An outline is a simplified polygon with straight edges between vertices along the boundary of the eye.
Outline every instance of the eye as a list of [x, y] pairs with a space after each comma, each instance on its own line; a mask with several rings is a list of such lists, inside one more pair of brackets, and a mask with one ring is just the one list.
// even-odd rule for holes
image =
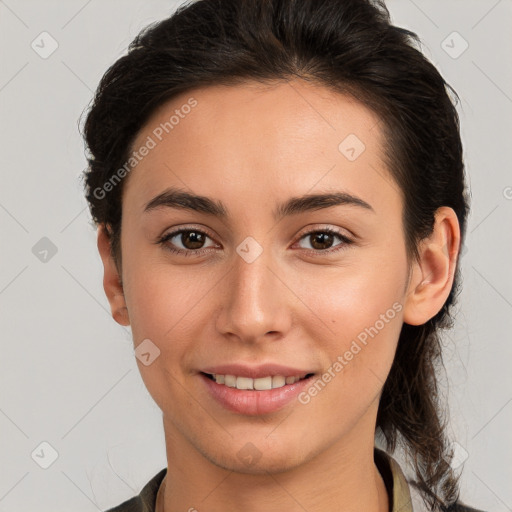
[[[313, 254], [324, 253], [332, 253], [346, 248], [346, 246], [352, 244], [353, 241], [342, 233], [331, 228], [325, 228], [323, 229], [310, 231], [304, 234], [299, 240], [305, 240], [309, 243], [310, 247], [303, 247]], [[342, 242], [334, 245], [336, 238]]]
[[166, 234], [157, 241], [157, 243], [162, 244], [166, 249], [173, 253], [182, 254], [186, 256], [191, 255], [198, 255], [209, 251], [204, 251], [210, 247], [215, 247], [215, 242], [208, 246], [204, 246], [207, 239], [211, 240], [207, 233], [198, 229], [181, 229]]
[[[168, 233], [158, 239], [156, 243], [163, 245], [166, 250], [176, 254], [198, 256], [207, 252], [216, 245], [207, 233], [199, 229], [185, 229], [184, 228]], [[300, 241], [304, 241], [308, 242], [310, 247], [300, 247], [312, 255], [327, 254], [342, 250], [354, 242], [342, 233], [331, 228], [325, 228], [309, 231], [301, 236]], [[341, 242], [337, 244], [334, 243], [337, 238]], [[204, 245], [210, 239], [210, 245]]]

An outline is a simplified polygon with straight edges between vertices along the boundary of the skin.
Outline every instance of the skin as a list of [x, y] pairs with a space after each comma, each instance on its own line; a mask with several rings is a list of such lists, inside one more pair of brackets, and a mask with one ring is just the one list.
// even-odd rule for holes
[[[104, 266], [104, 287], [115, 321], [131, 326], [135, 346], [149, 338], [161, 353], [148, 367], [136, 360], [146, 387], [162, 411], [169, 471], [160, 489], [158, 510], [169, 512], [188, 510], [215, 512], [223, 510], [266, 511], [389, 511], [386, 489], [373, 459], [374, 437], [379, 398], [392, 363], [402, 323], [423, 324], [441, 309], [451, 290], [461, 234], [455, 213], [448, 206], [438, 209], [433, 234], [421, 243], [419, 261], [407, 261], [402, 216], [403, 203], [400, 191], [383, 164], [383, 141], [378, 116], [354, 99], [313, 84], [296, 80], [268, 85], [250, 83], [233, 86], [211, 86], [187, 92], [161, 106], [140, 131], [132, 148], [139, 148], [158, 125], [166, 120], [192, 96], [199, 104], [133, 169], [125, 183], [121, 242], [122, 270], [118, 273], [103, 226], [98, 230], [98, 247]], [[252, 364], [275, 362], [323, 374], [363, 331], [371, 326], [397, 302], [401, 309], [306, 406], [296, 401], [272, 414], [249, 416], [228, 411], [208, 395], [197, 371], [210, 365], [237, 362]], [[170, 186], [221, 201], [231, 216], [225, 220], [205, 213], [163, 207], [144, 214], [145, 204]], [[368, 202], [374, 211], [354, 205], [340, 205], [289, 215], [277, 221], [271, 216], [275, 207], [293, 196], [343, 190]], [[156, 242], [162, 235], [183, 227], [206, 231], [205, 252], [197, 257], [174, 254]], [[353, 240], [353, 244], [344, 244], [338, 237], [314, 254], [314, 239], [304, 233], [328, 227]], [[356, 134], [366, 149], [352, 162], [337, 148], [348, 134]], [[250, 264], [235, 250], [250, 235], [264, 251]], [[251, 467], [236, 454], [250, 442], [261, 456]], [[195, 247], [178, 235], [166, 244], [189, 250]]]

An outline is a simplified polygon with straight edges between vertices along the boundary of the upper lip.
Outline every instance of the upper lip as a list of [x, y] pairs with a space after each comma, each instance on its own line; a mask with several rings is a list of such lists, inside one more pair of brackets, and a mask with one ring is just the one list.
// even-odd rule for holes
[[242, 364], [224, 364], [207, 367], [201, 370], [204, 373], [210, 374], [231, 375], [256, 379], [269, 376], [282, 376], [287, 377], [296, 376], [301, 376], [313, 373], [311, 370], [291, 367], [272, 363], [267, 363], [255, 366], [251, 366]]

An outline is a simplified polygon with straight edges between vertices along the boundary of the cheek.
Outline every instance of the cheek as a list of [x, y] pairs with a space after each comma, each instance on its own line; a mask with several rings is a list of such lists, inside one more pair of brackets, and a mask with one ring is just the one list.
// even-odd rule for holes
[[[378, 327], [381, 327], [381, 316], [385, 315], [384, 321], [388, 324], [387, 320], [394, 320], [404, 298], [403, 293], [406, 277], [405, 260], [397, 253], [394, 257], [390, 257], [388, 262], [382, 260], [377, 264], [366, 258], [340, 268], [320, 269], [306, 269], [301, 272], [300, 281], [296, 278], [295, 289], [298, 295], [309, 308], [310, 312], [320, 320], [325, 328], [323, 331], [327, 337], [331, 336], [337, 339], [346, 339], [357, 335], [378, 322]], [[318, 338], [318, 332], [312, 338]], [[392, 307], [396, 302], [400, 305]]]
[[127, 262], [127, 278], [125, 288], [127, 303], [133, 335], [136, 343], [145, 338], [154, 338], [163, 344], [165, 340], [177, 340], [183, 338], [190, 326], [200, 324], [200, 312], [208, 292], [213, 287], [205, 273], [190, 266], [181, 268], [160, 262], [155, 263], [147, 259], [143, 262], [139, 261]]
[[333, 319], [337, 321], [329, 323], [331, 331], [322, 336], [310, 334], [316, 341], [316, 349], [324, 351], [327, 356], [322, 374], [299, 398], [309, 422], [316, 422], [316, 428], [325, 432], [326, 438], [335, 438], [342, 432], [347, 432], [354, 428], [370, 407], [377, 407], [379, 397], [392, 365], [402, 324], [402, 307], [399, 301], [393, 301], [393, 294], [383, 292], [378, 297], [374, 290], [369, 296], [364, 288], [354, 288], [348, 287], [342, 292], [324, 298], [326, 308], [325, 323]]
[[[137, 271], [131, 272], [126, 291], [129, 314], [134, 343], [136, 347], [145, 340], [151, 340], [149, 352], [154, 349], [157, 356], [148, 366], [137, 357], [137, 363], [142, 378], [151, 396], [161, 409], [172, 415], [177, 413], [188, 399], [187, 394], [178, 402], [171, 397], [183, 396], [183, 368], [189, 367], [183, 361], [197, 350], [201, 339], [200, 333], [205, 323], [205, 318], [200, 314], [205, 304], [204, 299], [209, 288], [203, 279], [189, 278], [190, 272], [171, 269], [169, 265], [136, 266]], [[185, 404], [185, 408], [194, 404]]]
[[368, 406], [384, 384], [392, 364], [403, 321], [403, 293], [406, 277], [406, 260], [404, 254], [389, 254], [389, 259], [380, 258], [379, 264], [372, 264], [368, 261], [361, 261], [349, 268], [337, 269], [330, 275], [318, 273], [305, 277], [301, 293], [310, 308], [317, 315], [310, 316], [313, 320], [302, 323], [310, 330], [309, 337], [316, 342], [316, 348], [324, 351], [328, 356], [325, 367], [324, 380], [333, 392], [324, 394], [324, 399], [332, 404], [343, 401], [344, 407], [339, 410]]

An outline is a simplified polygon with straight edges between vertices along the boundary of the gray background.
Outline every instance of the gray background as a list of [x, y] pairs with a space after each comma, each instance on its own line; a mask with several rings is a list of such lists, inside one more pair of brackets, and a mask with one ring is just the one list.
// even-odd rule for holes
[[[66, 1], [0, 0], [0, 142], [1, 146], [0, 229], [0, 328], [2, 333], [0, 363], [0, 511], [101, 511], [133, 496], [166, 463], [161, 414], [144, 387], [135, 362], [130, 331], [113, 322], [102, 287], [102, 268], [79, 177], [86, 164], [77, 122], [102, 74], [125, 50], [130, 41], [147, 23], [167, 17], [179, 3], [171, 1], [113, 0]], [[462, 477], [462, 498], [473, 506], [496, 512], [512, 510], [511, 461], [512, 379], [511, 375], [512, 275], [510, 268], [512, 248], [512, 174], [510, 170], [512, 110], [511, 30], [512, 4], [511, 0], [447, 1], [394, 0], [388, 3], [394, 22], [420, 34], [425, 52], [461, 97], [460, 111], [467, 168], [473, 198], [466, 245], [462, 259], [464, 280], [456, 328], [445, 337], [447, 378], [444, 389], [451, 407], [450, 435], [456, 443]], [[39, 52], [51, 50], [52, 37], [59, 47], [45, 59], [31, 47], [33, 40]], [[40, 467], [51, 463], [54, 449], [59, 457], [46, 469]]]

